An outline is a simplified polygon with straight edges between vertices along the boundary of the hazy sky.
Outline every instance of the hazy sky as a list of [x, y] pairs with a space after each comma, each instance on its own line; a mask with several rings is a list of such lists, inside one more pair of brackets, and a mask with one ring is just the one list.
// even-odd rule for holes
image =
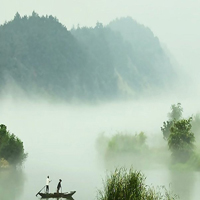
[[0, 24], [4, 24], [5, 20], [9, 21], [13, 18], [16, 12], [18, 12], [22, 15], [30, 15], [33, 10], [40, 15], [52, 15], [57, 17], [59, 21], [69, 29], [74, 25], [87, 26], [94, 26], [98, 20], [105, 25], [116, 18], [130, 16], [138, 22], [150, 28], [153, 32], [160, 40], [163, 43], [167, 46], [170, 51], [175, 57], [177, 61], [187, 69], [197, 70], [200, 63], [200, 56], [198, 55], [200, 51], [200, 11], [199, 13], [200, 4], [200, 0], [170, 0], [166, 1], [162, 0], [83, 0], [9, 0], [0, 0], [1, 4], [0, 9]]

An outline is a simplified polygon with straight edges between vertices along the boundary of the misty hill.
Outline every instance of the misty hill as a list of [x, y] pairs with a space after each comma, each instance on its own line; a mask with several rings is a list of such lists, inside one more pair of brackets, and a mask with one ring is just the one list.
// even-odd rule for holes
[[30, 17], [26, 16], [22, 17], [17, 13], [12, 21], [6, 23], [0, 26], [0, 88], [11, 88], [15, 85], [19, 86], [28, 95], [36, 94], [46, 96], [46, 95], [62, 99], [70, 100], [74, 98], [84, 100], [111, 99], [127, 97], [136, 97], [149, 91], [159, 90], [163, 90], [171, 86], [175, 76], [174, 70], [167, 56], [161, 47], [158, 39], [153, 34], [151, 30], [139, 24], [130, 18], [124, 18], [118, 19], [105, 26], [98, 22], [95, 27], [74, 28], [70, 31], [55, 18], [51, 16], [45, 16], [39, 17], [34, 11]]

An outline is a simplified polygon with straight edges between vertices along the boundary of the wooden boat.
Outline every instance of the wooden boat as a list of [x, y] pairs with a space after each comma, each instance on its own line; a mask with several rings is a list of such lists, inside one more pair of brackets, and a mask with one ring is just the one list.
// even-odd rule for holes
[[69, 191], [71, 192], [61, 193], [38, 193], [41, 197], [42, 198], [71, 198], [73, 194], [75, 194], [76, 191]]

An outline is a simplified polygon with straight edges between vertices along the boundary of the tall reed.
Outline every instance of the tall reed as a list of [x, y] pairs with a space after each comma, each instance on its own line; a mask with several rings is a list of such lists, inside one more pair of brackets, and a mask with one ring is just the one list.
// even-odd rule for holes
[[142, 173], [138, 171], [134, 171], [132, 167], [128, 170], [124, 168], [119, 168], [121, 169], [115, 169], [115, 171], [109, 175], [107, 177], [106, 181], [104, 181], [104, 186], [103, 190], [98, 190], [97, 200], [102, 200], [174, 200], [178, 198], [176, 195], [172, 195], [171, 193], [167, 191], [165, 187], [160, 187], [156, 191], [154, 187], [151, 187], [145, 184], [145, 180], [146, 178]]

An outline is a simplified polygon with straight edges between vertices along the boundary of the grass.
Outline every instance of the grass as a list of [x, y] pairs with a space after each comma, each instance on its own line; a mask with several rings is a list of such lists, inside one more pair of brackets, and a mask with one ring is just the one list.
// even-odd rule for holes
[[156, 189], [145, 184], [145, 180], [146, 178], [142, 173], [138, 171], [134, 171], [132, 167], [128, 170], [125, 168], [115, 169], [115, 171], [109, 175], [107, 177], [103, 185], [104, 185], [103, 190], [98, 190], [97, 200], [102, 200], [173, 200], [178, 199], [178, 196], [173, 194], [170, 192], [163, 186]]

